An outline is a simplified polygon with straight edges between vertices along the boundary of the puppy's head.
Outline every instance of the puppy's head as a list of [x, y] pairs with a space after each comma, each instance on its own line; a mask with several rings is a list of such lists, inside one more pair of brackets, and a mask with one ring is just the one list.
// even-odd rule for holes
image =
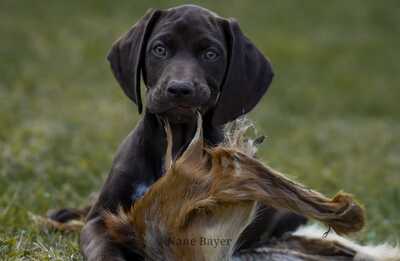
[[108, 56], [114, 74], [124, 91], [138, 106], [140, 113], [142, 109], [142, 104], [140, 90], [140, 76], [142, 75], [147, 88], [146, 99], [146, 106], [149, 112], [163, 115], [171, 122], [185, 122], [195, 120], [195, 112], [200, 111], [203, 115], [209, 113], [213, 124], [218, 125], [226, 123], [251, 110], [258, 102], [266, 91], [272, 79], [273, 73], [270, 63], [262, 54], [242, 33], [237, 22], [231, 19], [222, 18], [203, 8], [191, 4], [165, 10], [149, 10], [146, 15], [133, 26], [125, 35], [115, 42]]

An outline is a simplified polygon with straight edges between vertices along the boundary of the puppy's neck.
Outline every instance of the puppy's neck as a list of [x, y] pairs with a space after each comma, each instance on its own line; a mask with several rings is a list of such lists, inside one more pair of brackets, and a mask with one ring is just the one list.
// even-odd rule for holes
[[[186, 148], [190, 142], [196, 130], [196, 120], [194, 118], [192, 122], [179, 123], [170, 123], [173, 139], [173, 146], [172, 148], [173, 158], [177, 158]], [[149, 141], [157, 146], [156, 151], [160, 151], [164, 154], [166, 146], [165, 138], [163, 138], [163, 141], [154, 141], [159, 137], [164, 137], [164, 127], [162, 121], [160, 117], [147, 111], [146, 110], [143, 121], [145, 124], [144, 134]], [[212, 126], [209, 120], [207, 120], [207, 116], [204, 116], [203, 126], [205, 143], [211, 146], [214, 146], [221, 143], [224, 139], [223, 126]], [[157, 130], [157, 134], [153, 133]]]
[[175, 158], [179, 157], [186, 148], [190, 142], [196, 130], [196, 123], [194, 122], [189, 122], [185, 123], [178, 123], [176, 124], [172, 123], [170, 124], [172, 133], [173, 140], [172, 153], [174, 158]]

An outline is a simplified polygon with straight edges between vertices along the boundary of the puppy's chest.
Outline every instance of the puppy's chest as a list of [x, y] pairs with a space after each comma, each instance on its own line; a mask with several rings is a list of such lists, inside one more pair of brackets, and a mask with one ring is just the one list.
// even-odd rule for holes
[[[164, 168], [159, 166], [159, 164], [154, 163], [151, 165], [153, 165], [151, 169], [153, 173], [148, 173], [146, 174], [150, 177], [155, 177], [147, 182], [145, 181], [138, 184], [133, 184], [133, 189], [131, 195], [131, 200], [134, 201], [142, 197], [147, 192], [151, 185], [157, 181], [160, 178], [165, 175], [166, 172]], [[162, 159], [161, 164], [162, 162], [161, 166], [164, 166], [164, 159]]]
[[137, 184], [135, 184], [134, 187], [131, 197], [131, 200], [134, 201], [137, 199], [142, 197], [147, 191], [149, 187], [148, 185], [144, 183]]

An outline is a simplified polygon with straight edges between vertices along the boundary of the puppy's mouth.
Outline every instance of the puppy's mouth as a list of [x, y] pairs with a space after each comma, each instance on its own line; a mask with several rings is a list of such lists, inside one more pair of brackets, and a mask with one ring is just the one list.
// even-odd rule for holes
[[180, 123], [192, 121], [196, 118], [196, 113], [200, 111], [199, 107], [190, 106], [186, 105], [177, 105], [162, 113], [162, 114], [172, 122], [176, 123]]
[[195, 112], [200, 108], [196, 107], [187, 105], [178, 105], [171, 109], [172, 110], [174, 110], [180, 112], [180, 111], [183, 112]]

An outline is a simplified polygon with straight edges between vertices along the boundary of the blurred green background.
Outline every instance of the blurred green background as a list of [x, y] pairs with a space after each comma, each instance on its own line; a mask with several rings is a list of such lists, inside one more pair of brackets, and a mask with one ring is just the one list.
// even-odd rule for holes
[[[368, 227], [355, 237], [364, 242], [394, 241], [400, 239], [400, 50], [400, 2], [395, 0], [299, 1], [273, 0], [263, 1], [191, 1], [213, 10], [223, 16], [236, 18], [240, 21], [242, 29], [273, 62], [276, 76], [268, 94], [250, 115], [260, 132], [268, 136], [259, 155], [273, 167], [330, 196], [339, 190], [353, 193], [367, 208]], [[112, 75], [105, 56], [112, 43], [151, 7], [167, 8], [186, 1], [24, 1], [2, 0], [0, 6], [0, 260], [12, 260], [27, 257], [34, 260], [80, 260], [76, 235], [40, 230], [29, 218], [28, 213], [44, 214], [48, 208], [83, 206], [89, 193], [99, 189], [111, 165], [112, 157], [119, 143], [134, 126], [138, 118], [136, 108], [122, 93]]]

